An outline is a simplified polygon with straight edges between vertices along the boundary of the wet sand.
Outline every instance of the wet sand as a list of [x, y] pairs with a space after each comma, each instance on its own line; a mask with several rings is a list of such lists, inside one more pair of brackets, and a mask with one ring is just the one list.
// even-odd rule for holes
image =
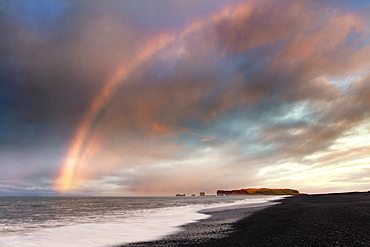
[[365, 246], [370, 247], [370, 193], [342, 193], [340, 194], [304, 195], [294, 196], [284, 199], [281, 204], [268, 207], [259, 207], [227, 210], [207, 213], [212, 215], [210, 218], [184, 226], [186, 230], [157, 241], [130, 244], [125, 246], [222, 246]]

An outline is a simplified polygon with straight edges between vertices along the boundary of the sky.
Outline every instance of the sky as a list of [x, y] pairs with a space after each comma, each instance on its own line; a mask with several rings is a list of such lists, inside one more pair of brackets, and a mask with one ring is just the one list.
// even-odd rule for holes
[[3, 0], [0, 4], [0, 195], [34, 195], [45, 196], [68, 195], [117, 196], [171, 196], [177, 193], [196, 194], [202, 191], [214, 195], [217, 189], [266, 188], [293, 188], [305, 193], [323, 193], [353, 191], [368, 191], [370, 187], [370, 32], [370, 1], [260, 0], [251, 1], [213, 0], [155, 0], [93, 1], [71, 0]]

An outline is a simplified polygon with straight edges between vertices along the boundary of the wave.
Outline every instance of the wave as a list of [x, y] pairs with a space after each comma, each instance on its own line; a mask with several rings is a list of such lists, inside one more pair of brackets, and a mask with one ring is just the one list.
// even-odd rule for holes
[[115, 246], [135, 242], [150, 241], [159, 239], [182, 230], [181, 226], [210, 217], [211, 216], [203, 213], [207, 212], [237, 208], [260, 206], [275, 204], [272, 200], [283, 198], [276, 196], [271, 197], [252, 197], [236, 201], [233, 203], [197, 204], [175, 207], [170, 207], [140, 210], [133, 210], [130, 214], [123, 218], [112, 217], [109, 221], [99, 222], [98, 220], [88, 223], [79, 223], [69, 222], [70, 226], [56, 222], [54, 226], [39, 227], [23, 232], [14, 232], [0, 237], [0, 246], [9, 247], [21, 246], [26, 247], [47, 247], [51, 246], [58, 247], [76, 247], [87, 246], [92, 247]]

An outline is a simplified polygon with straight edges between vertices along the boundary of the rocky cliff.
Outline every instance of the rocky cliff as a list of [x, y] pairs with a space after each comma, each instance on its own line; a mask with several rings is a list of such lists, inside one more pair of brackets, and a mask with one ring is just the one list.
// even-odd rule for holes
[[262, 188], [258, 189], [254, 188], [249, 188], [247, 189], [233, 190], [227, 191], [229, 190], [217, 190], [217, 195], [220, 196], [230, 196], [249, 195], [298, 195], [299, 191], [298, 190], [288, 189], [278, 189]]

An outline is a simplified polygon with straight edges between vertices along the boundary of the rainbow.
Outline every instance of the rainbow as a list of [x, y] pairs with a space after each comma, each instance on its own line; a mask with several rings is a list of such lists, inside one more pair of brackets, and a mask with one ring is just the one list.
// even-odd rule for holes
[[81, 178], [76, 173], [76, 169], [84, 165], [82, 161], [87, 159], [91, 154], [91, 150], [85, 147], [89, 141], [90, 128], [99, 114], [109, 101], [118, 85], [125, 81], [131, 74], [135, 70], [142, 65], [160, 51], [172, 45], [176, 44], [176, 40], [180, 43], [196, 32], [200, 31], [208, 25], [213, 24], [225, 19], [230, 19], [241, 16], [245, 17], [250, 14], [251, 8], [251, 2], [235, 5], [237, 6], [228, 6], [211, 16], [191, 23], [178, 35], [169, 32], [158, 35], [149, 40], [140, 51], [129, 63], [120, 65], [107, 79], [102, 90], [92, 102], [86, 114], [80, 123], [67, 150], [67, 153], [55, 182], [56, 190], [60, 193], [65, 193], [78, 187]]

